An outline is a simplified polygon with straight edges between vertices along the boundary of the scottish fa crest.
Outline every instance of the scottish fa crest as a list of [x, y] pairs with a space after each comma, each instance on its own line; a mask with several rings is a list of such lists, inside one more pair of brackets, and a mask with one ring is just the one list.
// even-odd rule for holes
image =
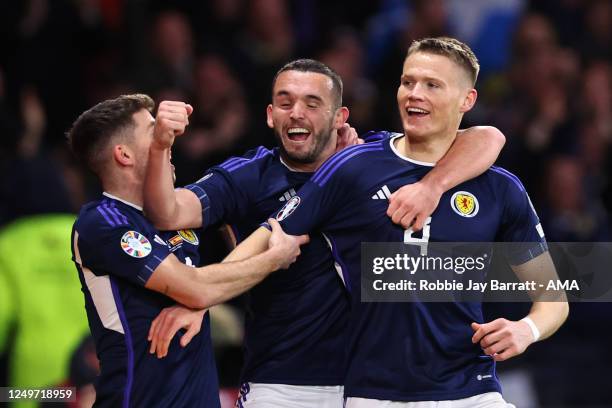
[[454, 212], [463, 217], [474, 217], [478, 213], [479, 209], [479, 203], [476, 197], [471, 193], [464, 191], [458, 191], [453, 194], [450, 201], [451, 207], [453, 208]]

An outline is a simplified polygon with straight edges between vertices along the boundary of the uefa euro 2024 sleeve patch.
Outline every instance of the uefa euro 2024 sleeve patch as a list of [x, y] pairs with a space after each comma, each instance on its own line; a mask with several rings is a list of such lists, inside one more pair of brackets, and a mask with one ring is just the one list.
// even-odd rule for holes
[[149, 255], [152, 251], [152, 247], [150, 241], [143, 235], [138, 232], [134, 231], [128, 231], [122, 237], [120, 243], [122, 248], [125, 253], [135, 258], [143, 258]]
[[478, 213], [479, 209], [479, 203], [477, 199], [473, 194], [466, 191], [456, 191], [452, 196], [450, 202], [451, 206], [455, 213], [463, 217], [474, 217]]

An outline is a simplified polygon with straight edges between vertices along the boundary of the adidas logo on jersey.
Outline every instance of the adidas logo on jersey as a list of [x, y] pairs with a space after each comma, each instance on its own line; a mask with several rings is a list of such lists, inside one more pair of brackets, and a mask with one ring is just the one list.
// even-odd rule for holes
[[294, 189], [292, 187], [291, 189], [285, 192], [279, 199], [279, 201], [284, 202], [290, 200], [294, 195], [295, 197], [296, 193]]
[[385, 185], [375, 193], [372, 197], [372, 199], [376, 200], [381, 199], [389, 199], [391, 195], [389, 188]]

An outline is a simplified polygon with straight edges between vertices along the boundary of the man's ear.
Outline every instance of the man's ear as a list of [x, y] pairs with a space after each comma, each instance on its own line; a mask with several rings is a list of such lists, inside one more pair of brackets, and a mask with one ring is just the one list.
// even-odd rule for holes
[[473, 88], [468, 91], [468, 93], [465, 97], [460, 107], [460, 112], [463, 113], [467, 112], [472, 109], [476, 102], [477, 98], [477, 93], [476, 89]]
[[116, 162], [121, 166], [129, 166], [134, 164], [134, 154], [128, 146], [124, 144], [118, 144], [113, 147], [113, 157]]
[[269, 128], [274, 128], [274, 124], [272, 116], [272, 112], [273, 108], [271, 103], [267, 107], [266, 111], [267, 117], [267, 124]]
[[338, 130], [339, 129], [343, 127], [343, 126], [347, 121], [349, 117], [349, 109], [346, 107], [342, 106], [336, 110], [334, 121], [334, 129]]

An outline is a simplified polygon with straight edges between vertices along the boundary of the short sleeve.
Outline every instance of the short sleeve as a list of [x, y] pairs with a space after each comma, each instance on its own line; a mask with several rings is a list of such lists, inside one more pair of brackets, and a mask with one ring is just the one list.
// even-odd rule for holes
[[201, 203], [203, 226], [206, 227], [223, 222], [231, 222], [246, 215], [249, 209], [250, 198], [255, 197], [260, 183], [260, 175], [262, 163], [273, 155], [271, 150], [260, 147], [246, 153], [243, 157], [232, 157], [221, 164], [208, 170], [202, 178], [194, 183], [184, 186], [197, 196]]
[[516, 265], [522, 264], [540, 255], [548, 250], [548, 248], [543, 230], [539, 219], [526, 190], [518, 178], [510, 173], [506, 172], [506, 181], [508, 185], [503, 198], [504, 205], [501, 228], [496, 241], [515, 243], [508, 246], [507, 255], [511, 264]]
[[166, 243], [153, 228], [145, 230], [129, 223], [120, 225], [105, 225], [101, 222], [97, 222], [95, 226], [90, 225], [82, 230], [75, 229], [74, 240], [74, 261], [84, 269], [89, 270], [96, 275], [110, 275], [122, 278], [134, 284], [144, 286], [155, 270], [159, 265], [170, 253], [169, 249]]

